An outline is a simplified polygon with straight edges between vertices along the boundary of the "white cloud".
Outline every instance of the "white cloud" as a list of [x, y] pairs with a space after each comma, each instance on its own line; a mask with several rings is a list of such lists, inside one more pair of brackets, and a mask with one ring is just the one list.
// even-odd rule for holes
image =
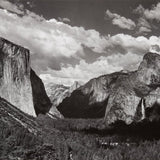
[[0, 36], [10, 39], [12, 41], [28, 48], [34, 53], [45, 54], [46, 56], [55, 57], [65, 56], [64, 57], [76, 56], [77, 52], [82, 53], [83, 48], [82, 45], [84, 45], [90, 48], [94, 51], [99, 53], [104, 52], [105, 47], [106, 43], [106, 38], [100, 36], [99, 32], [98, 32], [94, 30], [86, 30], [82, 27], [73, 27], [69, 25], [62, 22], [59, 22], [55, 19], [48, 20], [48, 21], [43, 19], [43, 18], [28, 11], [28, 14], [22, 17], [17, 16], [16, 14], [12, 14], [3, 10], [0, 9], [0, 24], [2, 24], [0, 27]]
[[124, 29], [133, 30], [136, 26], [135, 22], [132, 20], [119, 15], [115, 13], [113, 13], [108, 10], [106, 12], [106, 18], [112, 19], [112, 23], [113, 25], [117, 25], [119, 27]]
[[[40, 16], [28, 10], [25, 10], [25, 14], [21, 16], [10, 12], [5, 9], [0, 9], [0, 36], [29, 49], [34, 57], [34, 62], [32, 62], [32, 66], [40, 72], [48, 67], [52, 66], [51, 69], [59, 69], [61, 61], [61, 59], [75, 59], [80, 60], [85, 54], [83, 50], [84, 46], [88, 47], [92, 51], [100, 54], [104, 52], [108, 41], [105, 37], [100, 35], [100, 33], [93, 29], [86, 30], [82, 27], [73, 27], [67, 24], [58, 21], [54, 19], [47, 20]], [[53, 59], [53, 64], [50, 63]], [[35, 57], [38, 55], [38, 58]], [[19, 9], [17, 6], [17, 10]]]
[[49, 74], [40, 74], [39, 77], [41, 78], [45, 85], [46, 84], [52, 83], [57, 84], [61, 84], [66, 86], [70, 86], [74, 84], [75, 81], [81, 82], [80, 79], [75, 78], [75, 79], [71, 77], [70, 78], [60, 77], [54, 77], [53, 75]]
[[150, 36], [152, 37], [147, 38], [143, 36], [134, 37], [130, 35], [122, 34], [117, 34], [117, 35], [110, 37], [110, 45], [115, 46], [113, 45], [117, 46], [116, 45], [123, 47], [123, 49], [127, 52], [125, 53], [130, 53], [128, 52], [135, 54], [143, 55], [148, 52], [153, 45], [156, 45], [160, 47], [160, 37], [154, 36]]
[[138, 20], [138, 22], [137, 26], [139, 30], [138, 32], [141, 33], [147, 33], [153, 31], [151, 29], [151, 25], [149, 23], [144, 17], [140, 17]]
[[133, 13], [141, 15], [143, 15], [145, 10], [143, 6], [140, 4], [137, 8], [133, 10]]
[[26, 4], [31, 8], [32, 8], [36, 5], [34, 5], [34, 1], [27, 1]]
[[157, 5], [152, 7], [152, 9], [148, 10], [150, 9], [145, 9], [144, 12], [145, 17], [148, 19], [154, 20], [154, 19], [158, 21], [159, 23], [160, 19], [160, 3], [157, 3]]
[[6, 0], [0, 0], [0, 7], [1, 7], [9, 11], [19, 14], [24, 14], [23, 7], [23, 5], [20, 5], [18, 6]]
[[77, 81], [86, 82], [92, 78], [98, 77], [98, 76], [111, 73], [122, 70], [135, 70], [142, 59], [142, 55], [132, 54], [133, 53], [128, 53], [125, 55], [119, 54], [113, 55], [106, 57], [100, 57], [94, 62], [89, 64], [87, 63], [83, 60], [80, 61], [80, 63], [73, 67], [72, 65], [68, 65], [67, 67], [62, 67], [60, 71], [56, 71], [48, 69], [47, 73], [43, 74], [40, 75], [40, 76], [45, 83], [53, 82], [56, 83], [61, 83], [66, 85], [70, 85], [75, 81]]
[[143, 26], [140, 26], [139, 29], [138, 33], [142, 33], [147, 34], [145, 33], [151, 32], [151, 29], [148, 28]]
[[[73, 80], [86, 82], [92, 78], [97, 77], [104, 74], [108, 74], [114, 72], [122, 70], [133, 70], [137, 69], [139, 64], [142, 60], [144, 54], [150, 51], [151, 47], [153, 52], [153, 46], [156, 46], [156, 48], [160, 47], [160, 37], [152, 36], [148, 38], [147, 38], [143, 36], [136, 37], [136, 38], [129, 35], [122, 34], [118, 34], [108, 38], [108, 47], [111, 47], [111, 54], [105, 57], [103, 56], [100, 57], [92, 63], [88, 63], [84, 60], [81, 60], [80, 63], [74, 66], [70, 65], [61, 66], [61, 70], [57, 71], [49, 69], [46, 73], [42, 74], [42, 78], [47, 73], [53, 79], [58, 79], [54, 81], [61, 81], [61, 83], [65, 83], [72, 84]], [[116, 52], [113, 52], [115, 46], [119, 46], [121, 47], [126, 51], [123, 53], [118, 53], [118, 49]], [[47, 82], [48, 78], [46, 79], [42, 79]]]
[[156, 3], [158, 4], [151, 7], [153, 8], [149, 9], [145, 9], [142, 5], [140, 5], [135, 9], [134, 9], [133, 13], [137, 14], [141, 17], [138, 20], [138, 24], [137, 24], [139, 31], [137, 32], [141, 33], [145, 33], [146, 34], [147, 32], [151, 32], [154, 25], [153, 26], [154, 22], [153, 20], [157, 20], [155, 21], [160, 22], [160, 3]]
[[58, 19], [59, 21], [68, 23], [72, 21], [70, 19], [65, 17], [66, 18], [63, 18], [59, 17]]
[[111, 37], [110, 37], [109, 41], [111, 48], [112, 46], [111, 51], [115, 47], [117, 48], [118, 47], [123, 49], [123, 53], [121, 54], [124, 54], [130, 52], [136, 54], [143, 54], [147, 52], [148, 51], [149, 51], [151, 41], [145, 37], [144, 36], [134, 37], [130, 35], [122, 34], [118, 34], [116, 35], [115, 35]]

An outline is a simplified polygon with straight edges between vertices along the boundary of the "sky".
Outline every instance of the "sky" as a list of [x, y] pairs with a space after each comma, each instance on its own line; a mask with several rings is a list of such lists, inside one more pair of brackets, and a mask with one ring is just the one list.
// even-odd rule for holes
[[58, 84], [70, 85], [74, 83], [74, 81], [79, 81], [84, 83], [93, 78], [106, 74], [122, 70], [136, 70], [140, 62], [142, 61], [144, 54], [150, 51], [158, 53], [160, 52], [160, 0], [0, 0], [0, 36], [9, 40], [30, 50], [31, 56], [31, 66], [46, 84], [50, 82]]

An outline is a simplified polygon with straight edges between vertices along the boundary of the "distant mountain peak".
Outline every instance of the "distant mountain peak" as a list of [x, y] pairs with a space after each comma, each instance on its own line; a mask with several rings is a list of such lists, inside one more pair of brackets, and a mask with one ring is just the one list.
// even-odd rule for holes
[[61, 84], [55, 84], [54, 82], [52, 83], [45, 84], [45, 87], [48, 95], [52, 103], [52, 106], [49, 112], [52, 115], [54, 115], [60, 118], [62, 118], [63, 117], [57, 109], [56, 107], [64, 100], [62, 99], [66, 99], [65, 98], [70, 96], [72, 92], [81, 86], [81, 83], [77, 81], [76, 81], [69, 87], [70, 86], [65, 86]]
[[76, 81], [71, 85], [70, 90], [70, 92], [72, 92], [76, 89], [80, 87], [82, 84], [80, 82]]

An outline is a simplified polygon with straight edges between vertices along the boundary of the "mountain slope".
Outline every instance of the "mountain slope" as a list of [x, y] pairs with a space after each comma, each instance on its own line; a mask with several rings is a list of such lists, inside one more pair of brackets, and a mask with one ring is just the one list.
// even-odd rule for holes
[[16, 107], [11, 104], [4, 99], [2, 98], [0, 98], [0, 122], [2, 125], [2, 122], [7, 125], [9, 126], [7, 127], [13, 127], [13, 125], [16, 125], [21, 126], [26, 129], [30, 132], [36, 135], [38, 128], [38, 124], [36, 123], [34, 118], [24, 113]]
[[147, 108], [153, 107], [154, 105], [159, 103], [160, 93], [160, 55], [153, 53], [147, 53], [144, 57], [137, 71], [131, 72], [119, 72], [106, 75], [93, 79], [73, 92], [70, 97], [68, 97], [57, 107], [60, 112], [66, 117], [83, 118], [96, 118], [105, 117], [106, 123], [110, 123], [114, 122], [118, 120], [122, 120], [127, 123], [131, 123], [133, 121], [140, 121], [145, 118], [152, 120], [154, 119], [146, 116]]
[[120, 74], [121, 75], [126, 74], [124, 73], [114, 73], [114, 74], [102, 76], [91, 80], [83, 86], [82, 86], [74, 91], [73, 92], [70, 97], [68, 97], [57, 107], [60, 112], [66, 117], [81, 118], [99, 118], [104, 117], [105, 113], [106, 106], [108, 102], [108, 98], [110, 91], [111, 87], [115, 85], [114, 83]]
[[4, 99], [0, 98], [0, 159], [3, 160], [7, 160], [20, 159], [24, 160], [29, 159], [40, 159], [38, 158], [51, 160], [52, 159], [56, 159], [56, 152], [58, 151], [55, 151], [56, 148], [53, 142], [55, 141], [54, 137], [56, 137], [57, 131], [59, 134], [59, 131], [55, 129], [50, 127], [45, 126], [44, 123], [46, 123], [45, 119], [46, 117], [40, 120], [26, 114], [8, 102]]

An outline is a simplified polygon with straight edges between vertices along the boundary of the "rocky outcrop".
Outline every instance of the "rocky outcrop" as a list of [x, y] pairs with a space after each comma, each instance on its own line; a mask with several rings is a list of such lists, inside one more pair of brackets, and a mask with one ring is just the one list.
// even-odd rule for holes
[[[157, 109], [159, 105], [160, 100], [160, 55], [153, 53], [147, 53], [144, 57], [137, 71], [131, 72], [123, 72], [123, 71], [102, 76], [91, 80], [86, 84], [73, 92], [70, 97], [66, 98], [57, 108], [65, 117], [84, 118], [100, 118], [104, 117], [106, 123], [113, 123], [120, 120], [124, 121], [128, 124], [134, 121], [140, 121], [147, 118], [147, 119], [154, 120], [153, 115]], [[152, 112], [150, 109], [147, 108], [152, 108]]]
[[21, 110], [24, 112], [33, 116], [37, 116], [35, 115], [41, 113], [46, 113], [49, 109], [51, 105], [50, 101], [46, 94], [45, 95], [45, 90], [42, 82], [38, 76], [31, 70], [30, 63], [30, 57], [29, 50], [26, 49], [20, 46], [14, 44], [2, 38], [0, 38], [0, 97], [1, 97], [5, 99], [12, 104], [16, 106]]

